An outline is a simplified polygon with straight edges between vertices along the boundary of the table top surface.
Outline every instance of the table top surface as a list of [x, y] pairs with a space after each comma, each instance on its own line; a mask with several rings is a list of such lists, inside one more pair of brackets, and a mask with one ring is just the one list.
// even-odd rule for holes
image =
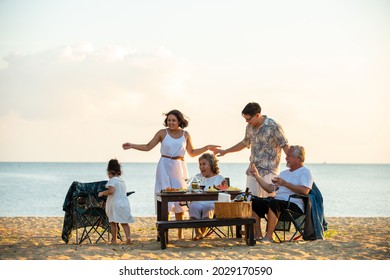
[[221, 193], [230, 194], [232, 198], [233, 198], [242, 193], [242, 191], [219, 191], [215, 192], [201, 192], [197, 193], [191, 192], [164, 192], [157, 194], [157, 201], [163, 202], [164, 201], [192, 201], [213, 200], [217, 200], [218, 198], [218, 193]]

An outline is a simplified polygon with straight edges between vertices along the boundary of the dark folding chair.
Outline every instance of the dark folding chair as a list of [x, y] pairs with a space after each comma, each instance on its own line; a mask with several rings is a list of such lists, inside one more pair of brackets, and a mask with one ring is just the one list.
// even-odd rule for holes
[[[218, 227], [209, 227], [206, 232], [205, 237], [207, 237], [213, 234], [217, 235], [219, 238], [228, 237], [226, 238], [232, 237], [233, 239], [233, 226], [227, 226], [227, 230], [224, 230]], [[192, 238], [194, 238], [194, 229], [192, 229]], [[216, 216], [212, 217], [215, 218], [215, 217]]]
[[[105, 238], [101, 232], [105, 230], [108, 235], [110, 233], [108, 220], [105, 211], [105, 203], [106, 197], [99, 198], [97, 197], [99, 192], [106, 190], [106, 186], [107, 180], [101, 181], [85, 183], [73, 181], [67, 192], [63, 205], [63, 211], [65, 211], [63, 227], [61, 237], [64, 242], [68, 243], [72, 235], [72, 231], [76, 229], [76, 243], [80, 243], [87, 239], [92, 242], [92, 235], [96, 236], [97, 242]], [[78, 233], [79, 228], [83, 230], [80, 239]], [[128, 196], [135, 192], [128, 192], [127, 195]], [[118, 229], [118, 236], [120, 239], [120, 233]]]
[[[107, 240], [110, 240], [110, 224], [107, 216], [105, 210], [105, 204], [107, 197], [98, 197], [92, 194], [88, 193], [79, 193], [75, 198], [74, 204], [75, 206], [75, 220], [78, 225], [76, 229], [76, 243], [80, 244], [87, 239], [88, 239], [91, 244], [93, 237], [96, 244], [101, 240], [106, 241], [104, 236], [107, 232]], [[122, 236], [120, 232], [119, 223], [118, 225], [117, 236], [122, 242]], [[78, 232], [79, 228], [82, 228], [82, 232], [80, 238]], [[134, 191], [125, 193], [128, 196], [134, 193]]]
[[[279, 236], [278, 232], [283, 232], [283, 241], [286, 241], [286, 232], [290, 232], [292, 228], [290, 224], [293, 224], [295, 229], [289, 241], [296, 240], [302, 237], [306, 240], [307, 238], [304, 231], [304, 227], [307, 213], [309, 211], [307, 205], [308, 197], [309, 196], [305, 195], [294, 194], [289, 197], [288, 201], [288, 205], [286, 209], [281, 214], [278, 220], [274, 233], [278, 240], [282, 243], [282, 239]], [[290, 198], [300, 198], [303, 200], [304, 204], [305, 213], [302, 213], [294, 211], [290, 208]]]
[[[274, 233], [278, 240], [282, 242], [278, 232], [283, 232], [283, 241], [286, 241], [286, 232], [290, 232], [292, 229], [291, 224], [294, 226], [293, 233], [289, 241], [297, 240], [302, 237], [305, 240], [309, 240], [324, 239], [324, 231], [326, 231], [328, 225], [325, 219], [323, 212], [324, 211], [322, 194], [314, 181], [312, 187], [308, 195], [303, 195], [295, 194], [290, 196], [288, 200], [288, 205], [286, 210], [282, 212], [278, 220]], [[303, 214], [299, 212], [293, 211], [290, 207], [290, 199], [294, 197], [303, 199], [305, 212]], [[267, 214], [263, 217], [267, 222]]]
[[220, 238], [227, 237], [227, 238], [231, 237], [232, 238], [234, 237], [233, 232], [234, 234], [233, 227], [234, 226], [226, 226], [227, 230], [223, 230], [218, 227], [211, 227], [209, 228], [207, 234], [206, 232], [206, 237], [211, 235], [214, 234], [218, 236]]
[[[209, 227], [206, 232], [205, 237], [207, 237], [213, 234], [217, 235], [219, 238], [228, 237], [226, 238], [232, 237], [233, 239], [233, 227], [228, 225], [227, 230], [220, 229], [219, 227]], [[194, 238], [194, 233], [195, 229], [193, 227], [192, 232], [192, 238]]]
[[[107, 237], [109, 241], [110, 229], [110, 225], [104, 207], [105, 203], [105, 199], [96, 197], [92, 194], [88, 193], [79, 193], [74, 199], [74, 203], [75, 209], [74, 213], [75, 217], [75, 221], [77, 225], [76, 230], [76, 243], [79, 244], [88, 239], [91, 244], [93, 238], [96, 243], [102, 240], [106, 240], [103, 236], [107, 233]], [[79, 228], [83, 229], [81, 235], [79, 238]]]

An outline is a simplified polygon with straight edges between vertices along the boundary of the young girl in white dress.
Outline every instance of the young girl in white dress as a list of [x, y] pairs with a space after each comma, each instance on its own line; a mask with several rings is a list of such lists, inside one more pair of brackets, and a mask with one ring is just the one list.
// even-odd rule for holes
[[107, 190], [98, 193], [99, 198], [103, 196], [108, 196], [106, 201], [105, 210], [109, 220], [110, 226], [110, 231], [112, 235], [112, 244], [117, 244], [117, 233], [118, 223], [120, 223], [125, 233], [126, 237], [126, 244], [131, 244], [130, 231], [129, 223], [135, 222], [131, 213], [130, 204], [126, 194], [126, 185], [124, 181], [120, 176], [122, 172], [121, 171], [121, 167], [117, 159], [111, 159], [108, 164], [107, 170], [108, 176], [110, 179], [106, 185]]
[[[161, 157], [157, 166], [155, 188], [155, 194], [157, 194], [168, 187], [186, 189], [187, 185], [185, 180], [188, 179], [188, 170], [184, 158], [186, 150], [191, 157], [196, 156], [206, 151], [215, 149], [220, 146], [212, 145], [208, 145], [201, 148], [195, 149], [192, 144], [191, 137], [188, 131], [184, 131], [184, 128], [188, 126], [188, 122], [180, 111], [176, 110], [172, 110], [165, 114], [164, 129], [159, 130], [148, 144], [141, 144], [125, 143], [122, 145], [123, 149], [135, 149], [141, 151], [150, 151], [159, 143], [161, 143]], [[186, 206], [180, 206], [179, 202], [169, 203], [169, 210], [175, 213], [176, 220], [183, 220], [185, 211], [187, 210]], [[178, 229], [178, 238], [183, 239], [184, 238], [182, 229]], [[155, 204], [156, 202], [156, 195], [155, 197]]]

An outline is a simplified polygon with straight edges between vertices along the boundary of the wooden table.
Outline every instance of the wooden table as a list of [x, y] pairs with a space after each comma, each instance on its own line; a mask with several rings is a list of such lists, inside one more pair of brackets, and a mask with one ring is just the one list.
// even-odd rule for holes
[[[157, 195], [157, 221], [168, 221], [168, 214], [169, 216], [168, 207], [168, 202], [176, 202], [199, 201], [218, 201], [218, 192], [202, 192], [198, 193], [188, 192], [163, 192], [158, 194]], [[223, 192], [230, 194], [232, 200], [238, 195], [242, 193], [241, 191]], [[241, 228], [236, 228], [236, 237], [241, 238]], [[159, 241], [159, 237], [157, 237], [158, 242]]]
[[[157, 221], [167, 221], [169, 213], [168, 212], [168, 202], [177, 202], [198, 201], [218, 201], [218, 192], [202, 192], [198, 193], [188, 192], [182, 193], [184, 192], [164, 192], [157, 194]], [[232, 201], [237, 195], [243, 193], [240, 191], [232, 191], [230, 192], [225, 192], [230, 194]]]

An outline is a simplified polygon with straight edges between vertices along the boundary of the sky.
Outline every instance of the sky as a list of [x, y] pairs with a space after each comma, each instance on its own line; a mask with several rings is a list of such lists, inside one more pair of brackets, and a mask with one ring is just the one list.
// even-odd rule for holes
[[[188, 131], [196, 148], [212, 143], [227, 148], [243, 140], [246, 123], [240, 113], [248, 102], [259, 102], [263, 114], [272, 118], [282, 126], [290, 143], [302, 145], [306, 148], [306, 163], [390, 163], [390, 45], [390, 2], [385, 0], [271, 1], [220, 0], [196, 1], [58, 0], [0, 0], [0, 161], [55, 162], [105, 162], [114, 157], [123, 162], [158, 162], [160, 145], [149, 152], [123, 151], [121, 146], [125, 141], [140, 144], [149, 142], [158, 130], [163, 128], [164, 113], [179, 108], [189, 119]], [[249, 149], [220, 158], [220, 162], [248, 162]], [[189, 162], [198, 161], [186, 155]]]

